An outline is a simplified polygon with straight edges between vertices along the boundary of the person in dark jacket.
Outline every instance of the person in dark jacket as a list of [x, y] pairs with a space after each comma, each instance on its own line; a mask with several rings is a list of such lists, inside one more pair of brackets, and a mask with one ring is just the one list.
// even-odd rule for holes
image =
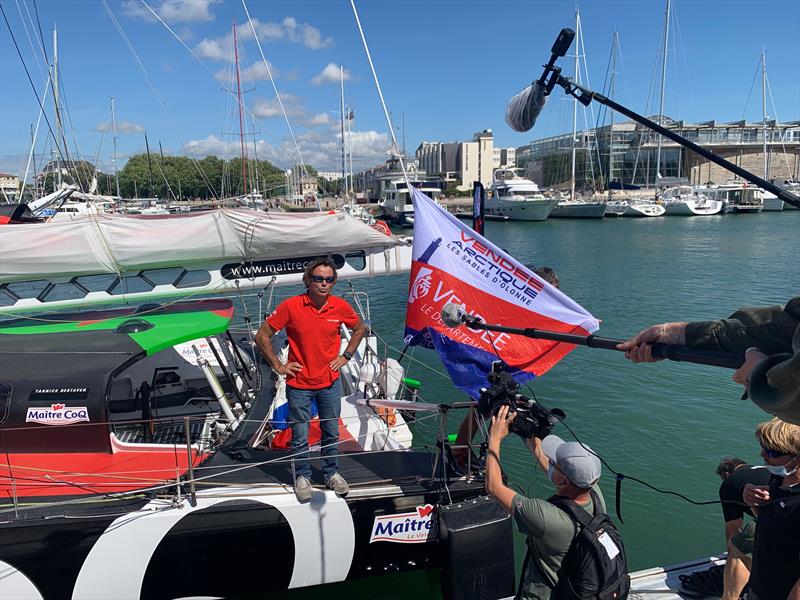
[[721, 461], [716, 471], [722, 480], [719, 490], [719, 494], [725, 525], [725, 533], [728, 553], [723, 576], [723, 594], [721, 600], [738, 600], [749, 579], [752, 562], [752, 557], [756, 528], [756, 523], [753, 519], [745, 522], [744, 515], [755, 516], [750, 508], [742, 502], [744, 487], [749, 483], [760, 486], [767, 485], [771, 474], [765, 469], [754, 468], [738, 458], [728, 457]]
[[661, 359], [652, 356], [652, 343], [665, 343], [745, 354], [745, 362], [733, 375], [734, 381], [743, 385], [752, 401], [763, 410], [789, 423], [800, 424], [800, 297], [794, 297], [784, 306], [742, 308], [726, 319], [696, 322], [669, 322], [649, 327], [617, 347], [633, 362], [654, 362]]

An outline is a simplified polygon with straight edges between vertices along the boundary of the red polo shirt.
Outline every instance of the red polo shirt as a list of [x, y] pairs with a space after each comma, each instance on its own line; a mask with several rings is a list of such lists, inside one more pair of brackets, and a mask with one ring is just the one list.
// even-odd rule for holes
[[283, 301], [267, 319], [267, 324], [275, 332], [285, 328], [289, 343], [289, 362], [298, 362], [303, 368], [295, 377], [287, 377], [287, 384], [293, 387], [303, 389], [321, 389], [329, 386], [339, 378], [339, 372], [331, 370], [329, 365], [339, 354], [341, 337], [340, 332], [340, 323], [352, 329], [360, 319], [348, 302], [341, 298], [331, 295], [322, 309], [317, 309], [311, 301], [307, 292]]

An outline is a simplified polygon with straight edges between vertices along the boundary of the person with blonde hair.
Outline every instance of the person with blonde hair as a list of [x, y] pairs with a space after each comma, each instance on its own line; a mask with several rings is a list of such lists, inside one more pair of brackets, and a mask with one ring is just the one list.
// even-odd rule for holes
[[778, 418], [757, 425], [755, 436], [760, 446], [765, 465], [761, 467], [769, 471], [771, 475], [768, 486], [746, 485], [743, 494], [743, 502], [751, 507], [757, 519], [751, 574], [749, 584], [751, 589], [759, 599], [775, 599], [800, 600], [800, 470], [800, 425], [785, 422]]

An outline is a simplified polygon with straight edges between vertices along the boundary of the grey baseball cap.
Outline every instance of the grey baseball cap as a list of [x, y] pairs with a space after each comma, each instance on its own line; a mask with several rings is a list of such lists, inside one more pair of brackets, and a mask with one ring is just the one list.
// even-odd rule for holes
[[576, 486], [583, 489], [590, 488], [601, 477], [601, 463], [598, 457], [593, 454], [590, 447], [577, 442], [565, 442], [556, 435], [549, 435], [542, 440], [542, 450], [549, 459], [558, 465], [561, 472]]

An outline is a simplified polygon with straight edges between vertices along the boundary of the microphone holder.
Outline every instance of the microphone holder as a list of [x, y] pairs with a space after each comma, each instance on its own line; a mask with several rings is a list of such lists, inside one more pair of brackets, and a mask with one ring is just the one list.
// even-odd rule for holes
[[[472, 317], [470, 320], [462, 319], [469, 328], [520, 335], [534, 339], [541, 339], [595, 348], [620, 351], [617, 346], [626, 340], [606, 338], [593, 335], [587, 336], [542, 330], [533, 328], [517, 328], [485, 323]], [[744, 354], [733, 353], [693, 348], [671, 344], [657, 343], [652, 345], [652, 353], [654, 357], [682, 362], [688, 362], [726, 368], [738, 369], [744, 362]]]
[[779, 198], [795, 207], [800, 209], [800, 197], [728, 161], [655, 122], [600, 94], [580, 85], [571, 79], [561, 75], [561, 69], [554, 64], [557, 58], [565, 54], [574, 37], [574, 31], [565, 28], [561, 30], [551, 51], [551, 57], [538, 83], [545, 86], [545, 96], [550, 95], [556, 85], [561, 86], [567, 94], [572, 96], [586, 107], [594, 100], [631, 119], [649, 129], [684, 147], [755, 185], [774, 194]]

